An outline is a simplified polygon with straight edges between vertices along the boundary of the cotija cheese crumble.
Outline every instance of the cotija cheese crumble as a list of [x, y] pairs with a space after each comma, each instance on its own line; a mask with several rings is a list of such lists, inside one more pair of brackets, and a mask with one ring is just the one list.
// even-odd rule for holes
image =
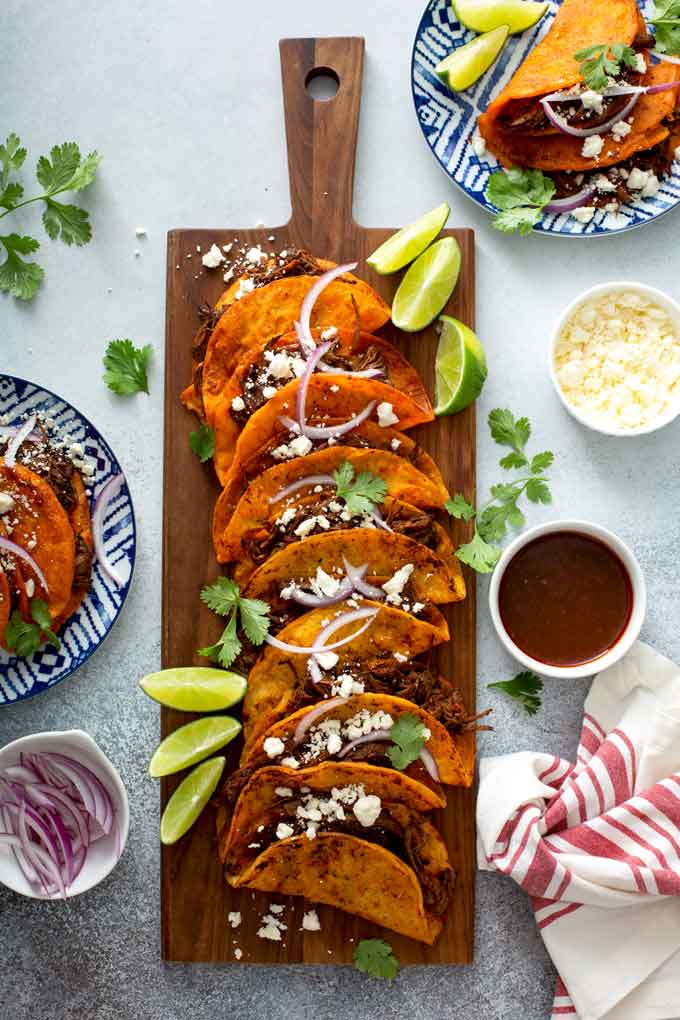
[[573, 313], [562, 328], [555, 346], [554, 365], [557, 381], [568, 403], [581, 415], [596, 425], [623, 431], [649, 425], [665, 413], [680, 396], [680, 337], [677, 326], [668, 312], [645, 293], [631, 290], [597, 295], [583, 302]]

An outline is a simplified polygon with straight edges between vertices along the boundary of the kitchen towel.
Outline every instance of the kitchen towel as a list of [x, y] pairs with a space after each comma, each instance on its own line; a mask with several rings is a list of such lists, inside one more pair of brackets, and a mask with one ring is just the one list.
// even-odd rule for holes
[[680, 1016], [680, 668], [639, 641], [623, 660], [595, 677], [585, 704], [580, 742], [575, 764], [544, 753], [523, 752], [481, 760], [477, 811], [479, 867], [508, 875], [531, 895], [538, 928], [559, 975], [551, 1020], [678, 1020]]

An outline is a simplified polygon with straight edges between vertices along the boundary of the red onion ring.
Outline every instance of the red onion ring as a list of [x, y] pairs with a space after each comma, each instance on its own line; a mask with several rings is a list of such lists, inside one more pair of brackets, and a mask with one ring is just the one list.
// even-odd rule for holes
[[559, 199], [553, 200], [544, 207], [544, 212], [559, 214], [569, 212], [586, 204], [594, 194], [596, 190], [593, 186], [587, 186], [582, 189], [576, 194]]
[[655, 49], [650, 51], [651, 55], [662, 61], [677, 65], [680, 65], [680, 57], [670, 56]]
[[319, 474], [306, 476], [281, 489], [273, 496], [269, 500], [270, 504], [278, 502], [302, 488], [316, 486], [314, 485], [336, 486], [335, 479], [329, 474]]
[[299, 326], [302, 336], [309, 345], [314, 346], [314, 341], [311, 335], [310, 322], [312, 310], [318, 298], [330, 283], [339, 277], [356, 269], [358, 262], [352, 262], [340, 265], [322, 274], [306, 294], [301, 306]]
[[10, 468], [14, 468], [16, 463], [16, 454], [23, 443], [35, 427], [37, 420], [37, 415], [33, 414], [17, 429], [13, 437], [10, 441], [4, 455], [5, 465]]
[[[354, 429], [364, 422], [372, 413], [378, 401], [373, 400], [360, 412], [345, 422], [331, 426], [311, 426], [306, 424], [299, 431], [310, 439], [325, 439], [342, 435]], [[279, 420], [288, 430], [296, 431], [298, 424], [286, 416], [280, 416]]]
[[307, 731], [318, 718], [322, 717], [338, 705], [346, 703], [349, 699], [340, 697], [334, 697], [316, 706], [304, 715], [300, 720], [297, 725], [293, 735], [293, 742], [295, 746], [299, 745]]
[[305, 370], [299, 381], [296, 400], [296, 415], [301, 434], [305, 434], [306, 416], [305, 410], [307, 393], [310, 380], [315, 368], [322, 357], [330, 348], [330, 342], [328, 341], [316, 347], [307, 359]]
[[313, 608], [322, 608], [337, 604], [350, 595], [353, 590], [350, 580], [347, 577], [340, 585], [336, 593], [331, 596], [318, 596], [314, 593], [308, 593], [297, 589], [291, 596], [291, 600], [301, 605]]
[[423, 747], [420, 752], [419, 756], [424, 766], [433, 780], [439, 783], [440, 779], [439, 771], [435, 760], [431, 752], [427, 748]]
[[377, 508], [371, 512], [371, 517], [374, 522], [378, 525], [378, 527], [391, 533], [393, 533], [393, 529], [386, 523], [381, 514]]
[[[550, 104], [555, 101], [564, 101], [566, 97], [559, 97], [559, 94], [552, 94], [539, 100], [548, 119], [558, 130], [572, 137], [587, 138], [599, 134], [604, 135], [618, 122], [625, 119], [634, 108], [640, 97], [641, 93], [636, 92], [622, 110], [604, 124], [588, 128], [576, 128], [571, 126], [566, 119], [555, 112]], [[570, 100], [578, 99], [578, 96], [570, 96]]]
[[49, 595], [49, 587], [44, 574], [40, 567], [32, 556], [20, 546], [10, 540], [0, 536], [0, 550], [4, 550], [14, 556], [24, 561], [36, 575], [45, 593]]
[[[350, 751], [355, 747], [374, 741], [391, 741], [390, 730], [381, 729], [365, 734], [343, 746], [337, 757], [341, 759], [345, 758]], [[423, 747], [419, 753], [419, 757], [431, 778], [437, 782], [440, 781], [439, 771], [435, 759], [429, 750]]]
[[367, 565], [356, 567], [349, 563], [347, 559], [343, 557], [344, 568], [348, 578], [351, 582], [354, 590], [368, 598], [380, 600], [386, 596], [383, 590], [363, 580], [367, 569]]
[[330, 366], [321, 361], [318, 365], [320, 371], [328, 374], [341, 375], [357, 378], [375, 378], [379, 376], [384, 376], [385, 373], [379, 368], [371, 368], [363, 370], [349, 371], [343, 369]]
[[[265, 641], [273, 647], [291, 654], [311, 655], [335, 650], [350, 642], [362, 634], [368, 627], [379, 610], [367, 609], [361, 609], [343, 614], [320, 631], [312, 647], [292, 645], [268, 634], [265, 637]], [[325, 639], [344, 626], [360, 620], [367, 620], [365, 624], [352, 634], [330, 645], [325, 644]]]
[[645, 90], [647, 94], [655, 94], [667, 90], [680, 87], [680, 80], [675, 82], [671, 82], [656, 84], [658, 85], [648, 86]]
[[111, 501], [117, 496], [125, 481], [123, 473], [119, 473], [108, 481], [100, 491], [95, 501], [92, 518], [92, 524], [93, 538], [96, 556], [105, 574], [120, 588], [125, 584], [123, 578], [111, 563], [104, 547], [103, 528], [106, 512]]

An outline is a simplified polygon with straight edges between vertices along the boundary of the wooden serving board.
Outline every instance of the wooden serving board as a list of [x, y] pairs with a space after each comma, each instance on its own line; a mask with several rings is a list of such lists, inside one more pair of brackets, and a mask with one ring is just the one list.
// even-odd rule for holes
[[[283, 226], [261, 229], [174, 230], [169, 233], [167, 270], [162, 667], [207, 663], [195, 650], [213, 642], [222, 625], [199, 601], [199, 589], [219, 574], [210, 539], [211, 512], [219, 489], [212, 471], [190, 452], [187, 436], [197, 423], [181, 406], [177, 395], [190, 379], [190, 349], [200, 303], [214, 302], [224, 288], [221, 271], [203, 271], [197, 245], [205, 252], [213, 242], [223, 245], [238, 237], [239, 244], [279, 251], [295, 244], [336, 262], [359, 260], [358, 273], [390, 301], [398, 279], [379, 277], [367, 268], [363, 260], [397, 228], [363, 228], [352, 217], [353, 183], [365, 40], [357, 38], [283, 40], [280, 45], [292, 206], [292, 219]], [[238, 946], [246, 963], [350, 963], [356, 940], [381, 934], [388, 938], [402, 964], [472, 962], [474, 926], [474, 792], [451, 790], [447, 809], [435, 820], [443, 832], [458, 876], [446, 927], [435, 946], [428, 947], [320, 905], [321, 933], [301, 932], [302, 912], [310, 906], [301, 900], [231, 889], [224, 882], [216, 850], [213, 810], [207, 809], [195, 827], [174, 846], [162, 848], [162, 955], [165, 960], [196, 962], [231, 962]], [[437, 462], [451, 491], [475, 495], [475, 415], [472, 409], [411, 432]], [[441, 671], [454, 678], [471, 710], [475, 701], [475, 577], [467, 570], [468, 599], [445, 610], [453, 638], [438, 654]], [[458, 238], [463, 254], [461, 277], [447, 311], [474, 327], [474, 241], [470, 229], [446, 231]], [[434, 361], [437, 339], [434, 327], [414, 336], [401, 336], [389, 324], [382, 332], [403, 350], [420, 373], [430, 394], [434, 392]], [[283, 917], [289, 928], [280, 944], [255, 937], [270, 902], [287, 902]], [[338, 94], [331, 101], [313, 101], [305, 86], [315, 69], [329, 69], [339, 80]], [[163, 708], [160, 722], [163, 737], [193, 716]], [[162, 807], [181, 777], [172, 776], [161, 782]], [[465, 540], [469, 528], [455, 521], [451, 527], [455, 543]], [[227, 913], [240, 910], [244, 921], [235, 931], [228, 925]], [[228, 769], [235, 766], [239, 747], [229, 748]]]

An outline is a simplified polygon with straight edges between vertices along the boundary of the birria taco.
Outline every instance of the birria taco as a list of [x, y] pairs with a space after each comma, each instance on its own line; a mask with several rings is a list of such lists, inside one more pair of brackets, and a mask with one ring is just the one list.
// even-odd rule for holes
[[[412, 438], [389, 427], [383, 427], [372, 421], [365, 421], [335, 442], [328, 438], [309, 440], [309, 451], [306, 442], [289, 444], [286, 450], [287, 455], [282, 461], [280, 443], [277, 435], [266, 436], [247, 461], [233, 463], [223, 483], [223, 489], [217, 501], [213, 518], [213, 536], [217, 550], [219, 536], [223, 534], [228, 525], [240, 499], [262, 475], [263, 484], [271, 484], [264, 480], [272, 477], [271, 488], [285, 478], [285, 484], [291, 484], [309, 475], [334, 470], [343, 459], [349, 459], [352, 453], [380, 451], [392, 455], [395, 459], [390, 461], [394, 472], [398, 472], [397, 460], [416, 470], [426, 480], [423, 495], [424, 502], [415, 499], [410, 492], [408, 500], [417, 506], [443, 504], [449, 495], [440, 472], [433, 460]], [[363, 469], [374, 470], [364, 461]]]
[[336, 503], [337, 483], [334, 479], [341, 466], [349, 464], [356, 479], [367, 474], [383, 481], [389, 497], [425, 510], [441, 507], [448, 496], [446, 488], [426, 476], [407, 460], [385, 450], [359, 449], [343, 446], [335, 446], [274, 466], [253, 480], [240, 499], [232, 515], [226, 518], [226, 500], [218, 500], [213, 519], [213, 538], [218, 562], [237, 562], [254, 546], [270, 545], [278, 530], [281, 539], [301, 525], [298, 519], [304, 512], [311, 498], [317, 506], [327, 502]]
[[[628, 173], [635, 167], [654, 170], [658, 176], [666, 172], [673, 157], [668, 145], [677, 99], [677, 88], [641, 94], [631, 109], [632, 92], [626, 88], [654, 87], [679, 80], [680, 68], [670, 63], [652, 64], [649, 50], [654, 44], [634, 0], [564, 0], [546, 36], [534, 47], [507, 85], [479, 119], [479, 130], [489, 148], [505, 166], [535, 167], [554, 175], [558, 193], [581, 190], [588, 181], [581, 174], [596, 170], [599, 175], [595, 180], [605, 202], [618, 195], [625, 202]], [[583, 79], [581, 72], [582, 50], [619, 44], [631, 47], [637, 56], [621, 63], [614, 88], [596, 94]], [[566, 123], [567, 131], [557, 126], [556, 116]]]
[[[344, 402], [343, 396], [349, 391], [347, 379], [351, 378], [367, 402], [373, 395], [377, 401], [397, 401], [399, 405], [392, 413], [415, 423], [433, 420], [431, 404], [417, 372], [392, 344], [380, 338], [359, 331], [331, 329], [312, 331], [314, 339], [328, 349], [314, 369], [328, 378], [331, 395], [329, 409], [334, 418]], [[279, 412], [297, 418], [295, 406], [298, 384], [291, 389], [289, 384], [304, 376], [308, 365], [295, 332], [273, 340], [263, 349], [247, 352], [227, 382], [213, 408], [211, 423], [215, 433], [215, 466], [220, 477], [224, 477], [233, 457], [240, 432], [280, 389], [285, 387], [287, 395]], [[400, 392], [398, 397], [381, 386], [370, 387], [371, 379]], [[316, 406], [309, 404], [308, 415], [318, 417]], [[268, 419], [259, 428], [269, 428]]]
[[397, 771], [360, 763], [327, 763], [297, 771], [280, 767], [263, 768], [256, 772], [241, 793], [228, 829], [224, 809], [218, 811], [218, 836], [220, 857], [228, 884], [280, 894], [300, 895], [314, 902], [325, 903], [431, 945], [442, 929], [442, 917], [453, 893], [454, 875], [443, 840], [425, 814], [432, 802], [418, 783]]

